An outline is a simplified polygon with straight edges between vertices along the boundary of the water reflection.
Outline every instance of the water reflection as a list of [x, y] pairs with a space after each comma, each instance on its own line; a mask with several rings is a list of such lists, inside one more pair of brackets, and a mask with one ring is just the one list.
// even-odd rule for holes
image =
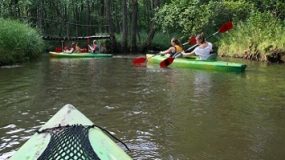
[[0, 139], [0, 151], [4, 153], [7, 152], [9, 152], [0, 157], [0, 159], [11, 154], [10, 150], [19, 146], [19, 145], [29, 139], [31, 136], [40, 126], [36, 126], [31, 128], [21, 128], [19, 127], [15, 124], [10, 124], [0, 128], [0, 131], [6, 134], [2, 137]]
[[201, 99], [206, 99], [210, 97], [211, 95], [210, 89], [212, 88], [211, 74], [210, 74], [206, 72], [196, 72], [194, 76], [195, 77], [194, 80], [194, 97], [198, 98], [201, 97]]
[[285, 90], [283, 66], [259, 66], [255, 64], [249, 64], [248, 69], [244, 74], [214, 72], [186, 69], [163, 69], [156, 67], [133, 67], [130, 58], [122, 58], [102, 59], [43, 59], [40, 63], [28, 64], [21, 67], [0, 69], [0, 151], [0, 159], [9, 156], [61, 107], [65, 104], [70, 103], [74, 105], [96, 124], [109, 130], [126, 143], [133, 150], [129, 154], [135, 159], [253, 159], [281, 159], [285, 156], [282, 147], [285, 143], [282, 139], [285, 135], [284, 125], [285, 121]]

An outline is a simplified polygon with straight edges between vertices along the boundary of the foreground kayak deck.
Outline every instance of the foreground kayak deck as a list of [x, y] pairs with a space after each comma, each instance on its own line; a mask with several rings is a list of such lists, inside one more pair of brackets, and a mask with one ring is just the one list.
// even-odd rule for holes
[[112, 54], [98, 53], [72, 53], [58, 52], [60, 53], [56, 52], [49, 52], [50, 57], [57, 58], [99, 58], [108, 57], [112, 57]]
[[[131, 159], [124, 151], [105, 134], [102, 131], [102, 130], [96, 127], [89, 128], [88, 137], [93, 150], [100, 160], [127, 160]], [[77, 125], [90, 126], [94, 124], [73, 106], [69, 104], [66, 105], [59, 111], [46, 123], [39, 129], [39, 132], [55, 128], [60, 126]], [[48, 146], [50, 141], [51, 141], [51, 137], [50, 133], [44, 132], [40, 133], [35, 133], [9, 160], [34, 160], [39, 158], [44, 152]], [[72, 154], [67, 154], [59, 153], [66, 157], [63, 159], [80, 159], [80, 156], [77, 154], [72, 155], [75, 157], [69, 156]], [[62, 146], [66, 146], [65, 142]], [[59, 154], [58, 152], [54, 154]]]
[[[192, 58], [189, 59], [185, 58], [175, 58], [173, 62], [169, 67], [185, 68], [198, 69], [211, 70], [222, 71], [241, 72], [245, 71], [246, 65], [244, 64], [234, 63], [230, 62], [218, 61], [208, 61], [196, 60]], [[146, 56], [148, 60], [147, 62], [150, 64], [159, 64], [159, 63], [167, 58], [167, 56], [163, 56], [159, 55], [154, 56], [153, 54], [147, 54]]]

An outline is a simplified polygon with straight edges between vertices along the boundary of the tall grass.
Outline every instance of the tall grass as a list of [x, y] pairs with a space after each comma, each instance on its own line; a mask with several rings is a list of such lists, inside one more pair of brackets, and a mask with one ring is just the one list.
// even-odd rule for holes
[[230, 33], [223, 36], [219, 43], [219, 54], [223, 56], [241, 57], [253, 60], [263, 61], [267, 61], [269, 57], [273, 54], [284, 54], [285, 48], [285, 34], [284, 30], [285, 30], [284, 22], [278, 20], [268, 13], [255, 12], [250, 14], [252, 15], [244, 22], [239, 23]]
[[38, 58], [43, 49], [44, 45], [43, 41], [40, 35], [37, 31], [26, 24], [21, 23], [17, 21], [4, 19], [0, 18], [0, 66], [3, 65], [9, 65], [26, 61], [32, 60]]

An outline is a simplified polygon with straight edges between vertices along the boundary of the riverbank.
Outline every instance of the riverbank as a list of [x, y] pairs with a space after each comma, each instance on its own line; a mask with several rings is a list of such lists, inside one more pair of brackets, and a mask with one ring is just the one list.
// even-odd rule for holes
[[271, 63], [284, 63], [285, 61], [285, 51], [280, 49], [276, 49], [274, 50], [270, 50], [272, 51], [265, 53], [267, 54], [262, 54], [258, 52], [253, 53], [249, 53], [247, 50], [242, 53], [238, 54], [230, 55], [222, 53], [219, 54], [220, 57], [228, 57], [244, 59], [246, 60], [257, 61]]
[[219, 47], [219, 56], [226, 56], [238, 58], [242, 58], [255, 61], [259, 61], [273, 63], [283, 63], [285, 58], [285, 26], [284, 22], [275, 18], [272, 14], [266, 13], [252, 13], [249, 18], [249, 19], [244, 22], [241, 22], [236, 25], [236, 28], [221, 38], [218, 43]]

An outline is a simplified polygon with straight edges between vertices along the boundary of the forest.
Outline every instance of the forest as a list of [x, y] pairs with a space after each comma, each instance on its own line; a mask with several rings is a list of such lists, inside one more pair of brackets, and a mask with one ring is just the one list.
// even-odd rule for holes
[[[253, 60], [279, 62], [284, 54], [285, 44], [285, 35], [284, 30], [285, 20], [285, 2], [281, 0], [272, 1], [270, 0], [112, 0], [9, 0], [2, 0], [0, 4], [0, 18], [7, 20], [15, 20], [18, 22], [27, 24], [32, 28], [39, 32], [40, 36], [57, 36], [61, 37], [82, 36], [89, 36], [99, 34], [110, 34], [109, 47], [113, 53], [131, 53], [135, 54], [145, 52], [150, 49], [162, 50], [169, 46], [169, 41], [173, 36], [178, 37], [180, 41], [185, 42], [189, 36], [202, 32], [209, 35], [217, 30], [219, 26], [227, 21], [233, 21], [234, 25], [234, 29], [226, 34], [219, 35], [211, 39], [217, 47], [219, 55], [224, 56], [240, 57]], [[56, 45], [60, 43], [54, 42], [47, 45]], [[0, 37], [2, 32], [6, 32], [0, 29]], [[12, 48], [9, 45], [6, 50]], [[2, 47], [3, 53], [6, 48]]]

